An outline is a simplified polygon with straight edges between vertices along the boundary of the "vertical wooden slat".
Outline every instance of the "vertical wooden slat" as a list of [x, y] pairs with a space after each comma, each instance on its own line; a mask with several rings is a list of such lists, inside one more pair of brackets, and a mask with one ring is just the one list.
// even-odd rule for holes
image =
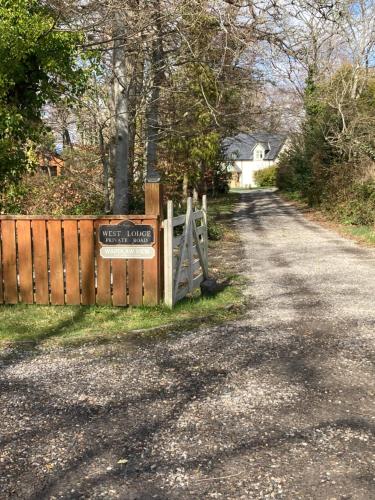
[[80, 247], [81, 269], [82, 291], [82, 304], [87, 305], [91, 305], [95, 304], [95, 253], [94, 226], [92, 220], [81, 220], [79, 224], [80, 234]]
[[33, 220], [31, 224], [32, 228], [33, 255], [35, 279], [35, 302], [38, 304], [49, 304], [49, 298], [48, 276], [47, 249], [46, 226], [45, 220]]
[[17, 220], [16, 222], [18, 249], [18, 260], [19, 280], [20, 300], [24, 303], [33, 304], [33, 279], [32, 256], [31, 222], [28, 220]]
[[66, 304], [75, 305], [79, 305], [81, 301], [80, 298], [79, 265], [78, 242], [78, 226], [76, 220], [64, 220], [63, 224], [64, 232], [64, 251], [65, 259], [66, 281]]
[[[139, 259], [128, 259], [128, 278], [129, 300], [129, 305], [134, 306], [139, 306], [143, 304], [143, 260]], [[143, 221], [139, 221], [139, 223], [143, 224]]]
[[113, 287], [113, 291], [112, 302], [114, 306], [127, 306], [127, 265], [126, 260], [120, 259], [114, 259], [111, 263], [112, 267]]
[[129, 298], [129, 305], [136, 306], [142, 305], [143, 301], [143, 294], [142, 271], [142, 260], [136, 259], [128, 259], [128, 276]]
[[62, 305], [65, 303], [63, 261], [62, 234], [62, 222], [58, 220], [51, 220], [47, 222], [48, 236], [49, 251], [50, 273], [51, 304], [56, 305]]
[[183, 266], [186, 256], [187, 245], [192, 231], [191, 227], [192, 223], [192, 198], [187, 198], [187, 209], [185, 223], [183, 233], [182, 241], [180, 245], [178, 261], [177, 260], [176, 272], [174, 280], [174, 296], [176, 300], [182, 272], [183, 270]]
[[2, 259], [1, 242], [2, 238], [1, 234], [2, 228], [2, 221], [0, 221], [0, 304], [4, 303], [3, 286], [3, 268]]
[[[127, 263], [125, 259], [111, 259], [112, 275], [112, 304], [115, 306], [127, 306]], [[110, 224], [117, 224], [120, 222], [117, 220], [112, 220]]]
[[103, 224], [108, 224], [108, 221], [102, 220], [95, 221], [96, 237], [96, 243], [95, 250], [97, 266], [97, 279], [96, 302], [99, 305], [111, 305], [111, 267], [109, 259], [103, 259], [100, 255], [100, 248], [98, 234], [98, 227]]
[[144, 223], [153, 225], [154, 231], [154, 242], [153, 246], [155, 250], [155, 258], [147, 260], [149, 259], [144, 260], [144, 291], [143, 304], [152, 306], [158, 304], [160, 300], [160, 267], [159, 236], [160, 232], [159, 227], [159, 221], [156, 222], [152, 221], [145, 221]]
[[4, 302], [10, 304], [14, 304], [18, 302], [17, 279], [16, 256], [15, 220], [4, 220], [2, 223], [2, 260], [3, 264], [4, 294]]

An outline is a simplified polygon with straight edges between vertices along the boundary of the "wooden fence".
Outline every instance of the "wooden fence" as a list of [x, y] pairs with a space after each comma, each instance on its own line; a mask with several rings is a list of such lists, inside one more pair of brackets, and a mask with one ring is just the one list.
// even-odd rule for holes
[[169, 200], [167, 219], [163, 221], [164, 235], [164, 301], [170, 307], [200, 286], [203, 280], [208, 277], [208, 247], [207, 224], [207, 200], [205, 195], [203, 197], [201, 210], [193, 210], [193, 199], [188, 197], [186, 214], [175, 217], [173, 215], [173, 203]]
[[[160, 302], [160, 227], [158, 215], [136, 215], [134, 216], [120, 216], [96, 217], [90, 216], [57, 218], [38, 216], [0, 216], [0, 303], [11, 304], [19, 303], [87, 305], [95, 304], [120, 306], [133, 305], [153, 305]], [[103, 224], [115, 224], [129, 219], [136, 224], [146, 224], [153, 226], [155, 238], [153, 244], [156, 256], [149, 260], [129, 259], [104, 259], [99, 255], [98, 227]]]

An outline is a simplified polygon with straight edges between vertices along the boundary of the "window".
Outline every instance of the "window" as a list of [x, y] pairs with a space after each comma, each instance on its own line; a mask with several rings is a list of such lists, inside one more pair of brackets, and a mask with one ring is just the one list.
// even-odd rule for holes
[[264, 150], [259, 148], [258, 147], [255, 151], [255, 160], [262, 160], [264, 157]]

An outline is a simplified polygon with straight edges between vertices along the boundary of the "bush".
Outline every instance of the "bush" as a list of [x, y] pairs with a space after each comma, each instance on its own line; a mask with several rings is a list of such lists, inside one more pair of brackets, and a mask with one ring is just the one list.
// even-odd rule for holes
[[[374, 106], [375, 88], [375, 78], [364, 73], [359, 75], [363, 82], [361, 91], [353, 99], [349, 90], [355, 69], [344, 64], [333, 77], [317, 82], [316, 75], [312, 74], [308, 77], [305, 93], [305, 118], [299, 133], [290, 136], [287, 149], [281, 154], [278, 165], [277, 185], [281, 191], [295, 194], [308, 201], [309, 205], [323, 209], [332, 218], [343, 223], [354, 225], [367, 225], [371, 226], [375, 224], [375, 143], [373, 131], [375, 120]], [[332, 97], [339, 93], [345, 96], [345, 110], [332, 107]], [[341, 126], [345, 117], [346, 127]]]
[[254, 178], [257, 186], [260, 187], [271, 187], [276, 186], [276, 182], [277, 174], [278, 167], [274, 165], [275, 166], [270, 166], [263, 169], [258, 170], [254, 172]]
[[333, 219], [345, 224], [356, 225], [367, 225], [371, 226], [375, 224], [375, 164], [369, 160], [361, 162], [357, 160], [353, 161], [333, 160], [328, 166], [320, 154], [316, 152], [307, 163], [302, 147], [301, 149], [293, 143], [291, 148], [280, 157], [277, 185], [280, 190], [306, 200], [310, 205], [319, 207], [323, 210]]
[[367, 181], [365, 182], [353, 182], [347, 187], [342, 187], [341, 191], [337, 192], [332, 192], [328, 191], [323, 203], [322, 204], [323, 209], [332, 215], [336, 219], [345, 224], [358, 225], [367, 225], [371, 226], [375, 225], [375, 181]]
[[34, 173], [25, 175], [17, 186], [10, 186], [2, 196], [0, 203], [0, 212], [5, 213], [32, 215], [37, 214], [46, 214], [55, 216], [72, 215], [100, 214], [104, 213], [104, 197], [102, 192], [100, 167], [92, 168], [81, 167], [77, 172], [72, 172], [66, 167], [62, 176], [56, 177], [50, 177], [45, 173], [38, 170]]
[[207, 225], [207, 229], [208, 239], [213, 241], [217, 241], [221, 240], [224, 236], [224, 226], [214, 221], [214, 220], [210, 215], [208, 218]]

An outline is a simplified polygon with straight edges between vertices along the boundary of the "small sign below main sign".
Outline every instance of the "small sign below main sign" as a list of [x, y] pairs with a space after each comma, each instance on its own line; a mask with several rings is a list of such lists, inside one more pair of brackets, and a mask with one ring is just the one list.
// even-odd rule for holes
[[100, 249], [100, 256], [105, 259], [151, 259], [155, 257], [155, 249], [151, 246], [136, 246], [131, 245], [127, 246], [102, 246]]
[[111, 246], [112, 245], [151, 245], [154, 241], [154, 231], [152, 225], [136, 224], [130, 221], [126, 221], [115, 225], [101, 225], [99, 228], [99, 242], [103, 245]]

